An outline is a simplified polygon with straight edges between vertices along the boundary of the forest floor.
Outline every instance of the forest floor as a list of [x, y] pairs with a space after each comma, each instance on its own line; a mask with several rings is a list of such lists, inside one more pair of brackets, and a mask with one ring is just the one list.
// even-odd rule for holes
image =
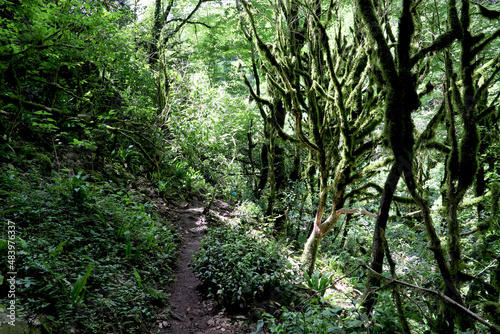
[[[159, 206], [162, 214], [176, 225], [179, 232], [182, 236], [182, 240], [175, 272], [175, 280], [170, 287], [169, 308], [162, 311], [158, 316], [157, 325], [150, 333], [171, 334], [218, 334], [222, 333], [247, 334], [255, 330], [256, 324], [244, 315], [233, 314], [228, 310], [222, 307], [215, 301], [208, 299], [204, 299], [200, 291], [201, 282], [196, 277], [189, 265], [194, 254], [199, 250], [201, 240], [205, 234], [208, 225], [207, 218], [203, 214], [204, 204], [195, 199], [189, 203], [180, 204], [174, 208], [167, 208], [162, 202]], [[230, 218], [234, 215], [230, 206], [223, 201], [215, 200], [211, 208], [220, 215]]]

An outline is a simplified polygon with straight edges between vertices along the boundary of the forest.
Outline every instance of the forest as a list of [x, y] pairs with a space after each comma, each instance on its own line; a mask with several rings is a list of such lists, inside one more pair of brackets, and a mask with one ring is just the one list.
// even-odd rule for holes
[[500, 0], [0, 0], [0, 334], [15, 333], [255, 333], [364, 333], [445, 334], [500, 333]]

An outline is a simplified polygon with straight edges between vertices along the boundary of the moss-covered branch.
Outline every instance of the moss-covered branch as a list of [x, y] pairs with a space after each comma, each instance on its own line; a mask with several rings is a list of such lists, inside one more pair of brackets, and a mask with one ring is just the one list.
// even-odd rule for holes
[[48, 107], [44, 105], [32, 102], [22, 99], [19, 97], [12, 95], [8, 95], [0, 94], [0, 99], [9, 102], [14, 103], [18, 103], [25, 107], [27, 107], [32, 109], [36, 109], [43, 110], [52, 114], [56, 114], [62, 116], [73, 116], [71, 112], [66, 111], [56, 108]]
[[386, 80], [391, 84], [397, 85], [397, 79], [398, 77], [395, 63], [391, 51], [387, 42], [384, 37], [383, 32], [376, 15], [373, 4], [371, 0], [357, 0], [358, 8], [360, 11], [361, 15], [365, 22], [369, 33], [378, 46], [377, 50], [383, 74]]
[[456, 39], [460, 37], [459, 31], [454, 30], [450, 30], [438, 36], [432, 44], [427, 47], [422, 49], [415, 55], [411, 58], [410, 62], [413, 66], [419, 61], [424, 58], [427, 54], [441, 50], [447, 47], [453, 43]]
[[[470, 317], [486, 326], [493, 331], [491, 333], [500, 333], [500, 329], [498, 326], [491, 324], [482, 318], [478, 315], [459, 303], [458, 303], [444, 294], [442, 292], [417, 286], [413, 284], [402, 281], [392, 278], [387, 277], [375, 271], [368, 266], [362, 266], [367, 269], [371, 274], [376, 276], [388, 282], [387, 285], [396, 284], [409, 287], [432, 295], [437, 296], [442, 300], [456, 309], [466, 314]], [[382, 290], [386, 287], [381, 287]]]
[[[420, 135], [416, 141], [415, 146], [417, 150], [421, 147], [429, 144], [430, 141], [434, 138], [436, 129], [437, 129], [438, 125], [442, 123], [444, 119], [444, 115], [445, 107], [444, 109], [444, 102], [440, 107], [436, 113], [429, 122], [424, 130]], [[442, 148], [439, 143], [435, 143], [436, 148]]]

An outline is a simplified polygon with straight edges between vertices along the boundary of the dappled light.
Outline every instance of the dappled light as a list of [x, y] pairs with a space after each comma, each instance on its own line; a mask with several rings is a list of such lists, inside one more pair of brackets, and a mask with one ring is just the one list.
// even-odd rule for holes
[[500, 333], [500, 28], [500, 1], [494, 0], [348, 0], [0, 0], [0, 333], [294, 334], [315, 333], [428, 333], [445, 334]]

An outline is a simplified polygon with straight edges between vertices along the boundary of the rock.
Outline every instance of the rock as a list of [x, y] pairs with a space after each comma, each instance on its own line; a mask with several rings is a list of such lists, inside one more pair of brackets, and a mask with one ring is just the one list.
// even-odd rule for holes
[[13, 321], [5, 311], [0, 311], [0, 334], [41, 334], [42, 332], [40, 327], [35, 328], [31, 327], [28, 323], [21, 319], [17, 318]]
[[174, 320], [183, 321], [182, 317], [176, 313], [171, 311], [170, 314], [171, 316]]
[[215, 326], [215, 321], [212, 319], [211, 319], [207, 321], [207, 325], [211, 327]]

